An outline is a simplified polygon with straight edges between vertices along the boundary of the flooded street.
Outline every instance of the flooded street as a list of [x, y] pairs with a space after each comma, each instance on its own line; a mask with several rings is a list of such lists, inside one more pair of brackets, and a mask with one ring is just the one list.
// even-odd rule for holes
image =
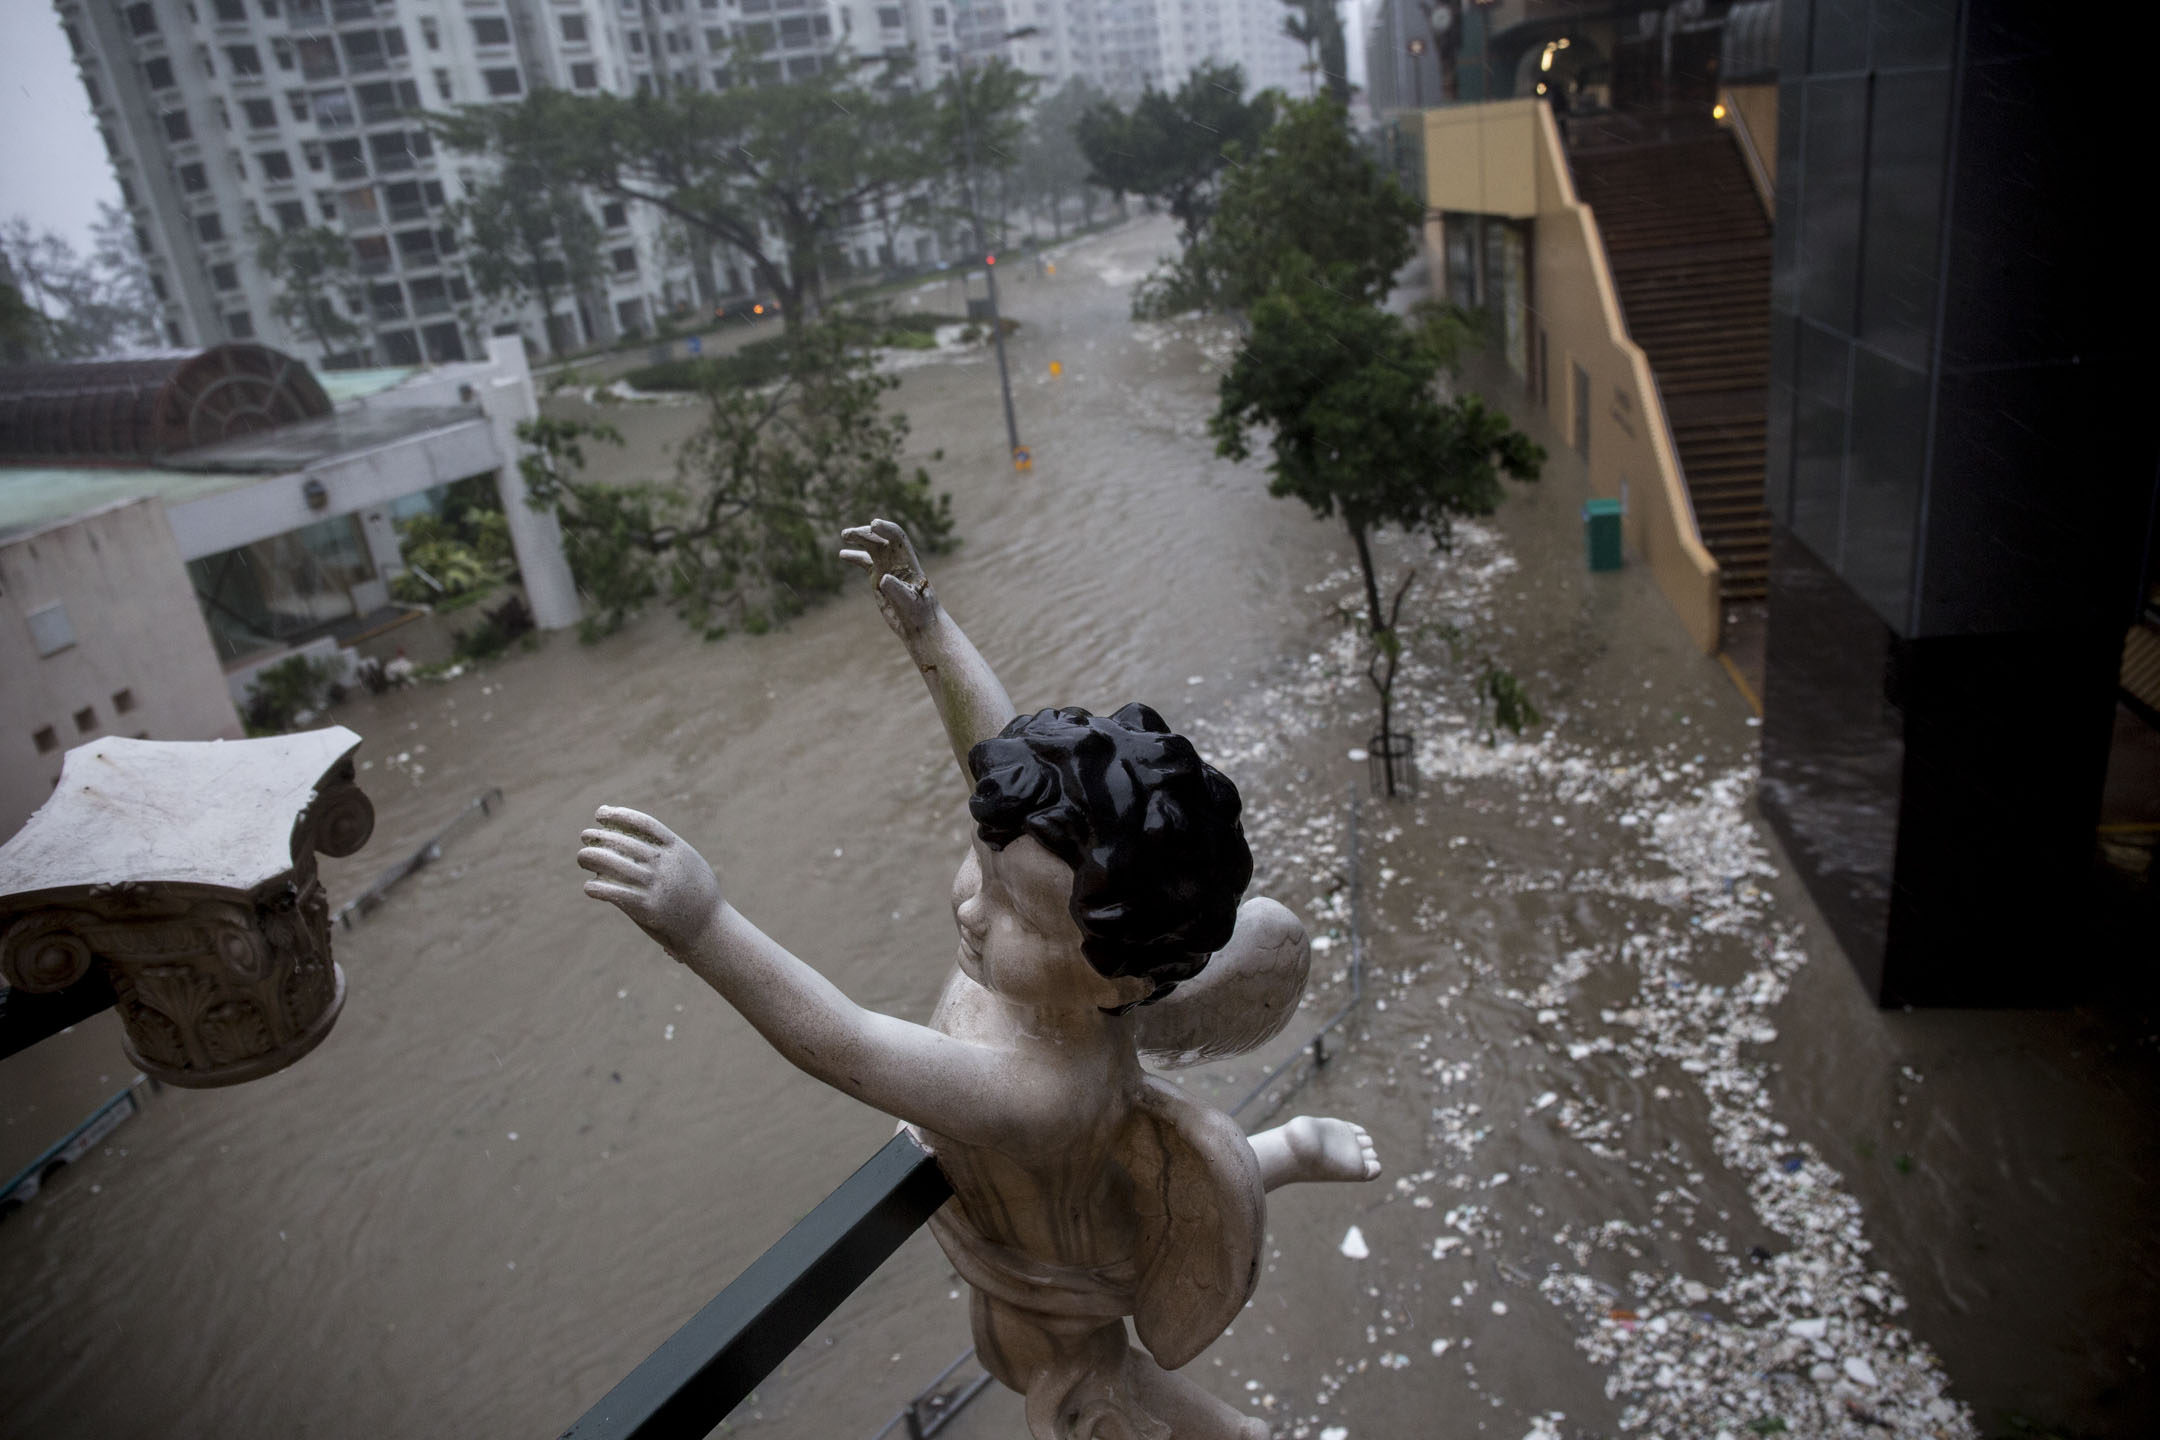
[[[1385, 564], [1421, 567], [1411, 609], [1463, 636], [1415, 642], [1400, 690], [1422, 777], [1414, 798], [1360, 802], [1365, 999], [1335, 1058], [1283, 1111], [1346, 1115], [1371, 1129], [1387, 1169], [1373, 1185], [1290, 1188], [1270, 1197], [1269, 1265], [1252, 1308], [1191, 1372], [1291, 1440], [1458, 1436], [1998, 1435], [2020, 1414], [2065, 1433], [2138, 1434], [2153, 1405], [2152, 1045], [2093, 1015], [1880, 1015], [1865, 1003], [1753, 814], [1754, 717], [1640, 572], [1584, 572], [1579, 465], [1542, 432], [1554, 462], [1446, 557], [1396, 544]], [[741, 910], [866, 1005], [926, 1019], [954, 950], [947, 889], [968, 837], [963, 791], [923, 690], [865, 594], [855, 589], [770, 635], [706, 643], [662, 612], [593, 647], [565, 635], [456, 680], [347, 704], [379, 823], [361, 856], [324, 865], [334, 906], [497, 785], [505, 803], [335, 944], [350, 996], [331, 1038], [295, 1069], [227, 1092], [167, 1092], [0, 1230], [0, 1435], [31, 1437], [540, 1436], [558, 1433], [882, 1143], [893, 1124], [793, 1071], [704, 986], [580, 888], [575, 837], [598, 803], [649, 809], [706, 852]], [[1231, 341], [1219, 327], [1134, 325], [1128, 294], [1172, 232], [1147, 221], [1066, 248], [1055, 275], [1006, 281], [1016, 406], [1035, 471], [1010, 472], [990, 354], [910, 360], [897, 397], [964, 542], [928, 564], [941, 595], [1022, 706], [1153, 704], [1242, 787], [1260, 890], [1299, 910], [1317, 938], [1312, 991], [1276, 1055], [1343, 1003], [1350, 959], [1349, 814], [1374, 713], [1343, 607], [1357, 588], [1345, 535], [1213, 454], [1204, 426]], [[919, 1233], [725, 1428], [775, 1440], [866, 1438], [969, 1343], [962, 1287]], [[694, 406], [613, 407], [633, 444], [593, 456], [611, 474], [664, 473]], [[1548, 723], [1489, 745], [1473, 686], [1488, 660], [1514, 671]], [[945, 1433], [967, 1440], [1020, 1434], [1017, 1401], [988, 1392]], [[1241, 1095], [1258, 1061], [1186, 1077], [1212, 1095]]]

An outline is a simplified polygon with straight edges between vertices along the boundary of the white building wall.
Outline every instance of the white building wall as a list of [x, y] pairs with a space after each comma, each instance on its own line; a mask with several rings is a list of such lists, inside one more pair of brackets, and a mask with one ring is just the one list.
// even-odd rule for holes
[[[238, 738], [244, 733], [160, 502], [146, 499], [122, 502], [78, 518], [0, 541], [0, 731], [0, 839], [12, 835], [49, 796], [67, 749], [106, 734], [166, 740]], [[68, 644], [44, 654], [63, 633]]]

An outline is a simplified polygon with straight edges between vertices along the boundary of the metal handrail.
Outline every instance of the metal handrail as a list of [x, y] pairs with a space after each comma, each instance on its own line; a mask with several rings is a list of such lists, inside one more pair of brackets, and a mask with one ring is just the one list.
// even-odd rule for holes
[[398, 883], [441, 857], [441, 844], [476, 815], [490, 816], [503, 799], [500, 787], [490, 787], [472, 800], [459, 815], [403, 859], [388, 867], [359, 895], [336, 911], [332, 918], [349, 931], [356, 916], [364, 917], [380, 906], [386, 893]]

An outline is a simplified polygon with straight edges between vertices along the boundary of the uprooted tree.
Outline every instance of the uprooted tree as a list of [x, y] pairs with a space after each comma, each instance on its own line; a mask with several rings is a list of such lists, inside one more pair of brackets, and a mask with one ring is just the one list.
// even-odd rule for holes
[[644, 604], [661, 597], [710, 639], [735, 626], [760, 634], [843, 584], [836, 539], [841, 528], [871, 514], [893, 518], [927, 551], [945, 548], [954, 535], [948, 495], [933, 493], [929, 473], [901, 462], [908, 421], [882, 404], [899, 380], [876, 370], [869, 331], [843, 319], [800, 327], [789, 334], [786, 373], [777, 383], [756, 389], [710, 384], [705, 425], [682, 445], [674, 481], [615, 484], [583, 477], [585, 440], [618, 438], [606, 425], [544, 417], [519, 428], [533, 451], [521, 463], [533, 504], [554, 510], [562, 522], [567, 558], [589, 602], [586, 639], [615, 629]]
[[[1380, 703], [1378, 746], [1390, 796], [1397, 788], [1392, 700], [1403, 653], [1402, 608], [1418, 573], [1414, 567], [1383, 588], [1371, 547], [1374, 534], [1390, 525], [1428, 538], [1441, 553], [1449, 548], [1455, 519], [1490, 514], [1503, 496], [1502, 477], [1535, 480], [1544, 460], [1543, 450], [1473, 395], [1443, 402], [1436, 383], [1458, 337], [1440, 317], [1420, 327], [1330, 285], [1313, 268], [1292, 263], [1277, 287], [1252, 305], [1251, 333], [1220, 389], [1219, 409], [1210, 422], [1219, 454], [1241, 460], [1249, 456], [1248, 430], [1272, 430], [1270, 494], [1302, 500], [1318, 517], [1340, 517], [1352, 540], [1363, 580], [1364, 624], [1371, 647], [1366, 672]], [[1502, 723], [1521, 722], [1519, 686], [1494, 695]], [[1492, 689], [1495, 671], [1481, 683]]]

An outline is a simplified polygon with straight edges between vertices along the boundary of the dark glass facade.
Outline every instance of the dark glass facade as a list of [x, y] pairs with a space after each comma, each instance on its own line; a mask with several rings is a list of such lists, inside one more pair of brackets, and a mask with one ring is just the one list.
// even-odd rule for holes
[[2090, 10], [1998, 0], [1785, 0], [1783, 19], [1767, 495], [1773, 523], [1761, 802], [1864, 981], [1883, 1004], [2036, 1003], [2078, 983], [2069, 920], [2081, 905], [2112, 727], [2117, 664], [2150, 559], [2156, 456], [2152, 419], [2153, 282], [2131, 218], [2150, 187], [2146, 129], [2124, 88], [2096, 71]]

